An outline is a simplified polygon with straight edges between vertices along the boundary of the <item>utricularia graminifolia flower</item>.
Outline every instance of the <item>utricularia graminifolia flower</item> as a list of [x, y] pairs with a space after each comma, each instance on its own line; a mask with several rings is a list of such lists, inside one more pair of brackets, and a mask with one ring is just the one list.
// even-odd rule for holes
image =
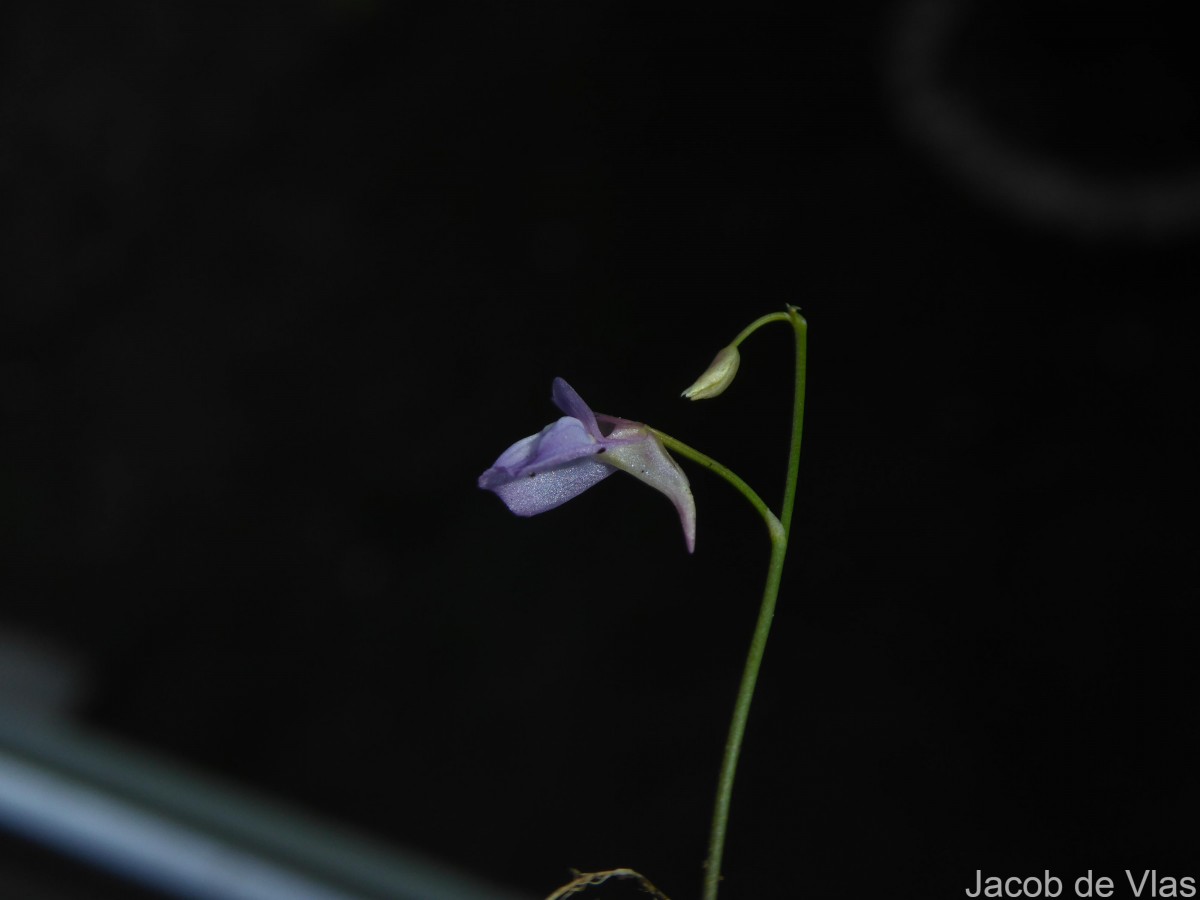
[[512, 444], [479, 479], [478, 485], [497, 494], [515, 515], [533, 516], [561, 505], [621, 469], [666, 495], [678, 510], [689, 552], [694, 551], [696, 519], [695, 505], [688, 479], [654, 433], [642, 423], [594, 413], [564, 379], [554, 379], [551, 399], [565, 415], [538, 433]]

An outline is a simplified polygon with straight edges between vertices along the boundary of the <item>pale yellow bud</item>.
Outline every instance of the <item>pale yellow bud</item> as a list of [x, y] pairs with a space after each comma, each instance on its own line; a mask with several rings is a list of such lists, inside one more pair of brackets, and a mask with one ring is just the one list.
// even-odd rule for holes
[[691, 400], [709, 399], [717, 396], [724, 392], [732, 382], [740, 366], [740, 355], [735, 345], [729, 345], [719, 351], [706, 371], [688, 388], [681, 395]]

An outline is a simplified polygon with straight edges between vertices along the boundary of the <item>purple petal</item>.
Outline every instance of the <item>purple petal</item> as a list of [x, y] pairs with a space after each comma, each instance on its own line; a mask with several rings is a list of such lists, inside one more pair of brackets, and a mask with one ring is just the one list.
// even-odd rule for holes
[[616, 427], [603, 443], [606, 448], [605, 462], [625, 471], [664, 494], [671, 500], [679, 514], [689, 552], [694, 552], [696, 527], [696, 509], [689, 482], [685, 474], [656, 437], [644, 425], [618, 419]]
[[568, 416], [575, 418], [582, 423], [589, 434], [598, 439], [602, 436], [594, 413], [571, 386], [562, 377], [555, 377], [552, 388], [552, 399], [556, 406]]
[[530, 473], [523, 477], [502, 479], [494, 478], [490, 484], [484, 484], [484, 479], [489, 473], [480, 479], [480, 486], [494, 491], [512, 512], [521, 516], [531, 516], [550, 510], [572, 499], [618, 470], [597, 461], [595, 457], [586, 457], [542, 473]]
[[525, 477], [532, 473], [540, 473], [566, 464], [582, 457], [594, 455], [602, 450], [601, 445], [586, 430], [579, 420], [569, 417], [562, 417], [536, 434], [518, 441], [503, 452], [490, 469], [480, 477], [480, 487], [491, 488], [490, 479], [497, 478]]
[[585, 428], [579, 420], [571, 417], [562, 417], [535, 435], [522, 439], [503, 452], [494, 465], [481, 475], [478, 482], [480, 487], [495, 492], [515, 514], [528, 516], [546, 511], [564, 503], [600, 481], [616, 470], [593, 459], [605, 449]]

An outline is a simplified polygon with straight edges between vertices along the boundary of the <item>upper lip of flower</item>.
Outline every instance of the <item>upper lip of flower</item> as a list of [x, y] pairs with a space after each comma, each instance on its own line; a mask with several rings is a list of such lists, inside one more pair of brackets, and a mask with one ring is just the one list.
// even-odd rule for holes
[[[621, 468], [669, 497], [679, 513], [689, 553], [694, 550], [696, 509], [687, 478], [648, 426], [625, 419], [594, 413], [563, 378], [554, 378], [552, 400], [565, 415], [539, 432], [512, 444], [478, 480], [479, 487], [495, 492], [516, 515], [530, 516], [552, 509], [570, 500]], [[600, 422], [611, 427], [607, 435], [601, 431]]]

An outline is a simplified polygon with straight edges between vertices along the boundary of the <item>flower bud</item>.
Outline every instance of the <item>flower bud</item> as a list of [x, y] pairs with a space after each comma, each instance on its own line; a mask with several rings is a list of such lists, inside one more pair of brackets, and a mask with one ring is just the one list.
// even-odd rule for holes
[[709, 399], [717, 396], [724, 392], [732, 382], [740, 366], [740, 355], [736, 346], [731, 344], [719, 351], [708, 368], [692, 385], [683, 392], [682, 396], [691, 400]]

